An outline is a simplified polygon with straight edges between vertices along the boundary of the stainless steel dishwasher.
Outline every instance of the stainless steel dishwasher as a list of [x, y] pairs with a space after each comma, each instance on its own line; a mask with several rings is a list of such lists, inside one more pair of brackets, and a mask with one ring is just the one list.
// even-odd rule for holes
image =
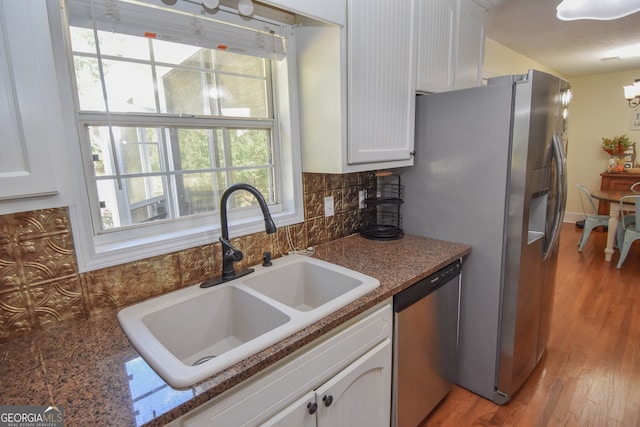
[[447, 394], [455, 382], [457, 353], [460, 274], [462, 269], [462, 262], [458, 260], [394, 296], [394, 343], [392, 425], [399, 427], [416, 427]]

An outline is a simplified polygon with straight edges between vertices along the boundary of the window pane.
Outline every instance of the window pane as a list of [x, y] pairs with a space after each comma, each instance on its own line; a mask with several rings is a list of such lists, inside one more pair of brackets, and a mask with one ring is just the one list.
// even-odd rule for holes
[[[160, 150], [157, 136], [158, 130], [153, 128], [121, 127], [115, 126], [112, 129], [115, 144], [118, 154], [117, 159], [121, 174], [132, 174], [156, 172], [163, 170], [160, 157]], [[111, 139], [108, 126], [87, 126], [92, 149], [94, 169], [96, 176], [117, 175], [116, 171], [113, 153], [111, 151]]]
[[101, 56], [115, 56], [123, 58], [146, 60], [150, 60], [149, 43], [149, 39], [142, 37], [138, 37], [112, 32], [98, 31]]
[[105, 105], [97, 59], [77, 55], [74, 59], [74, 66], [76, 77], [77, 89], [80, 109], [88, 111], [105, 111]]
[[[272, 169], [248, 169], [244, 170], [235, 170], [231, 172], [231, 178], [234, 183], [242, 182], [243, 183], [247, 183], [257, 188], [264, 197], [267, 203], [271, 204], [275, 202], [275, 197], [272, 185]], [[250, 193], [244, 192], [238, 192], [241, 196], [234, 198], [234, 207], [243, 207], [258, 204]]]
[[76, 27], [70, 27], [70, 37], [72, 46], [72, 50], [75, 52], [79, 52], [96, 54], [95, 41], [94, 34], [92, 29]]
[[[72, 46], [74, 53], [86, 53], [92, 56], [74, 55], [74, 65], [78, 87], [80, 106], [82, 110], [104, 111], [104, 96], [102, 90], [98, 62], [96, 57], [97, 53], [93, 30], [83, 28], [71, 27], [70, 32]], [[149, 56], [148, 40], [144, 38], [128, 36], [116, 33], [98, 31], [101, 56], [114, 56], [148, 60]], [[103, 61], [103, 70], [106, 78], [111, 73], [111, 79], [120, 79], [121, 75], [109, 65], [108, 61]], [[109, 106], [112, 111], [139, 111], [128, 108], [117, 108], [113, 105]], [[109, 98], [112, 104], [119, 93], [109, 93]], [[114, 90], [107, 88], [110, 92]], [[155, 102], [150, 103], [154, 106]]]
[[216, 193], [214, 192], [213, 173], [195, 173], [176, 176], [176, 185], [180, 208], [180, 216], [190, 215], [215, 211], [217, 207]]
[[122, 179], [122, 189], [119, 189], [117, 180], [111, 179], [96, 181], [101, 210], [102, 229], [114, 228], [159, 220], [167, 218], [167, 202], [164, 179], [160, 176], [143, 177]]
[[103, 60], [103, 68], [104, 72], [110, 111], [115, 112], [139, 112], [154, 113], [157, 111], [156, 106], [153, 79], [150, 65], [119, 61]]
[[266, 165], [270, 163], [272, 157], [270, 139], [270, 131], [262, 129], [245, 130], [241, 129], [230, 129], [229, 134], [231, 149], [231, 153], [233, 161], [233, 166], [245, 166]]
[[203, 49], [196, 46], [191, 46], [186, 44], [174, 43], [156, 39], [152, 41], [155, 60], [162, 63], [189, 65], [189, 66], [202, 67], [202, 63], [201, 56], [195, 54], [205, 51], [211, 51], [208, 49]]
[[159, 87], [162, 112], [173, 114], [211, 115], [215, 116], [219, 115], [217, 103], [218, 93], [215, 87], [214, 74], [177, 68], [157, 67], [157, 74], [162, 83]]
[[152, 128], [130, 128], [114, 128], [121, 131], [121, 136], [120, 143], [122, 171], [123, 174], [158, 172], [162, 170], [160, 162], [159, 146], [156, 136], [156, 130]]
[[[266, 65], [265, 59], [244, 55], [240, 55], [219, 50], [213, 51], [215, 64], [215, 68], [220, 71], [227, 73], [239, 74], [249, 76], [266, 78], [265, 63]], [[238, 56], [242, 56], [242, 60], [239, 60]]]
[[166, 200], [162, 199], [146, 205], [131, 209], [131, 217], [132, 215], [131, 225], [160, 220], [167, 218], [166, 211]]
[[87, 129], [89, 136], [93, 158], [94, 172], [96, 176], [112, 175], [116, 175], [113, 157], [111, 150], [110, 139], [108, 127], [104, 126], [88, 126]]
[[[103, 57], [108, 56], [115, 56], [123, 58], [146, 60], [150, 60], [149, 47], [148, 48], [149, 40], [145, 38], [126, 35], [114, 32], [98, 31], [100, 47], [100, 53]], [[73, 53], [84, 53], [97, 55], [96, 45], [93, 30], [88, 28], [70, 27], [70, 35]]]
[[171, 141], [177, 141], [177, 151], [174, 147], [174, 161], [176, 170], [190, 170], [209, 169], [211, 168], [209, 136], [213, 132], [205, 129], [180, 129], [176, 130], [169, 130], [170, 135], [172, 135]]
[[[223, 116], [242, 117], [267, 118], [269, 110], [268, 111], [265, 81], [266, 80], [226, 75], [220, 75], [220, 95], [221, 111]], [[226, 94], [233, 94], [233, 96], [226, 96]]]

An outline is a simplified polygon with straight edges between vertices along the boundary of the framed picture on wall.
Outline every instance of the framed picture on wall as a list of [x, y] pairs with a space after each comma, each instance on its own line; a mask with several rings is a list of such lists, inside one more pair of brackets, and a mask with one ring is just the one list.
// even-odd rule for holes
[[631, 114], [631, 118], [630, 129], [633, 130], [640, 130], [640, 112], [638, 108], [636, 108]]

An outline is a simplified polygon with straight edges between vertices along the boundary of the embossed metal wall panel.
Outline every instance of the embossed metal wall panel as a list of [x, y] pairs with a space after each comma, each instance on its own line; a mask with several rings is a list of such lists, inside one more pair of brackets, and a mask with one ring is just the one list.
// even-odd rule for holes
[[66, 209], [48, 209], [0, 216], [0, 339], [48, 329], [67, 321], [86, 318], [85, 309]]

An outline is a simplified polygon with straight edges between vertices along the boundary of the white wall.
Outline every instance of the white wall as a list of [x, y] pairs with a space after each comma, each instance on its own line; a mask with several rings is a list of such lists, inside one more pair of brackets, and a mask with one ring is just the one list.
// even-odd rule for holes
[[636, 70], [571, 78], [573, 98], [570, 108], [568, 157], [567, 155], [569, 193], [567, 213], [582, 211], [576, 190], [576, 184], [582, 184], [591, 190], [600, 189], [600, 173], [604, 172], [608, 164], [609, 155], [601, 149], [601, 138], [625, 134], [640, 148], [640, 130], [631, 130], [630, 125], [633, 112], [623, 95], [623, 85], [632, 84], [635, 78], [640, 78], [640, 69]]
[[483, 77], [486, 78], [504, 75], [515, 74], [526, 74], [529, 69], [534, 69], [558, 76], [566, 79], [566, 77], [554, 70], [491, 39], [485, 38], [485, 46], [483, 68]]
[[568, 197], [565, 221], [572, 222], [583, 217], [576, 185], [582, 184], [592, 191], [600, 188], [600, 173], [604, 172], [608, 163], [608, 154], [601, 150], [601, 138], [625, 134], [640, 147], [640, 130], [630, 130], [630, 124], [633, 112], [623, 95], [623, 85], [632, 84], [635, 79], [640, 77], [640, 69], [628, 71], [577, 77], [567, 77], [505, 46], [490, 39], [486, 39], [483, 77], [490, 77], [501, 75], [526, 73], [529, 68], [537, 69], [562, 77], [571, 83], [573, 98], [569, 107], [567, 164], [568, 170]]

